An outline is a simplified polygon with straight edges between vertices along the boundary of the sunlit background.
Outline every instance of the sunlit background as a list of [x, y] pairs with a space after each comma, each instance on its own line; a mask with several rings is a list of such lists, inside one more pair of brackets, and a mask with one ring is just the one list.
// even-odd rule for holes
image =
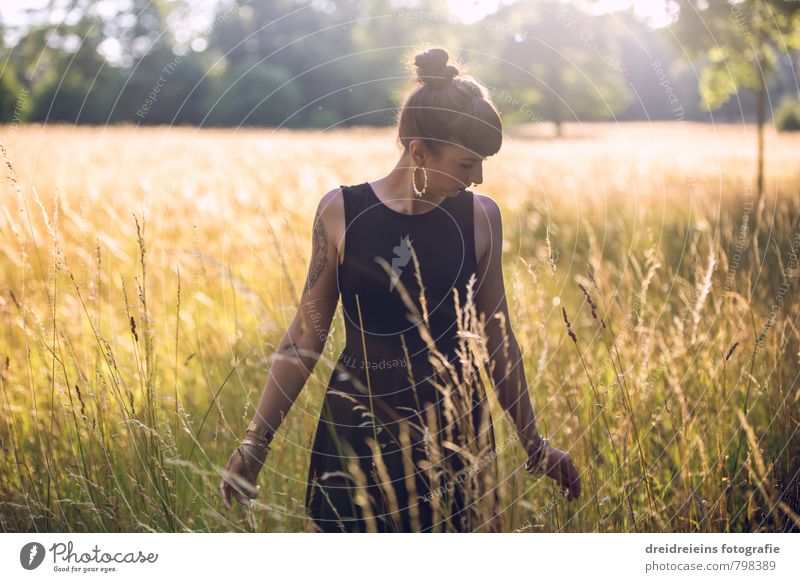
[[[403, 61], [419, 43], [435, 43], [463, 53], [473, 72], [495, 91], [508, 126], [534, 122], [569, 122], [645, 120], [751, 121], [797, 117], [797, 2], [766, 2], [670, 0], [481, 1], [451, 0], [296, 1], [172, 0], [9, 0], [0, 7], [3, 66], [0, 87], [0, 120], [105, 124], [110, 123], [312, 127], [392, 124], [391, 105], [410, 72]], [[149, 108], [153, 86], [167, 67], [169, 71], [159, 105]]]

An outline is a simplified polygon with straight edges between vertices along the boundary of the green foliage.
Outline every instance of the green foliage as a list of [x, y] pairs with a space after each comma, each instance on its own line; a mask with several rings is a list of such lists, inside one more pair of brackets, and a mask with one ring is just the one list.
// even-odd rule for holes
[[28, 90], [24, 88], [17, 78], [15, 72], [7, 67], [0, 76], [0, 122], [5, 123], [9, 123], [18, 122], [23, 119], [30, 103], [29, 94]]
[[297, 87], [291, 83], [292, 76], [281, 67], [253, 59], [248, 58], [242, 60], [213, 79], [207, 107], [208, 114], [206, 125], [226, 125], [231, 124], [247, 126], [275, 126], [284, 123], [299, 108], [301, 101], [301, 95]]
[[780, 54], [800, 49], [800, 2], [773, 0], [734, 2], [727, 0], [679, 0], [680, 17], [672, 27], [678, 47], [694, 57], [706, 59], [701, 71], [701, 106], [708, 111], [716, 109], [743, 88], [759, 91], [778, 75]]
[[525, 94], [525, 104], [531, 106], [532, 115], [512, 99], [499, 100], [512, 119], [527, 121], [546, 119], [559, 124], [563, 121], [587, 121], [611, 118], [634, 100], [628, 84], [628, 71], [625, 66], [618, 41], [620, 36], [611, 17], [593, 17], [567, 5], [553, 4], [546, 9], [526, 3], [518, 3], [507, 7], [491, 17], [498, 21], [495, 26], [487, 26], [487, 31], [500, 52], [502, 63], [493, 72], [498, 85], [503, 84], [503, 79], [510, 78], [515, 88], [514, 95]]
[[787, 98], [781, 102], [781, 104], [775, 112], [774, 119], [776, 127], [780, 131], [800, 131], [800, 102]]
[[[477, 21], [460, 21], [462, 15], [443, 0], [408, 8], [392, 0], [339, 0], [302, 6], [297, 0], [223, 0], [205, 22], [190, 17], [199, 9], [188, 0], [133, 0], [127, 3], [53, 0], [51, 8], [70, 4], [70, 19], [54, 28], [41, 11], [14, 47], [0, 48], [8, 53], [0, 79], [0, 121], [22, 120], [85, 123], [187, 124], [327, 127], [333, 125], [383, 125], [391, 123], [404, 93], [414, 85], [404, 60], [416, 50], [437, 43], [468, 63], [467, 71], [487, 84], [508, 125], [544, 121], [561, 122], [675, 117], [704, 118], [699, 106], [694, 104], [697, 76], [684, 52], [701, 60], [700, 100], [706, 110], [715, 109], [744, 87], [758, 91], [763, 80], [776, 79], [782, 54], [800, 48], [798, 2], [744, 2], [681, 0], [681, 18], [672, 31], [652, 31], [628, 13], [593, 16], [560, 1], [504, 3], [498, 10]], [[670, 73], [675, 92], [690, 98], [666, 101], [660, 83], [653, 83], [653, 62]], [[673, 36], [681, 41], [670, 55], [666, 40]]]

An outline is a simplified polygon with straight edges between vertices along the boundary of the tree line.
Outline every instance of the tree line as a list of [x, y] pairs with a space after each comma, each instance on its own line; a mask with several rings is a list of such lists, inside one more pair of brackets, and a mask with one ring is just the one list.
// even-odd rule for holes
[[414, 6], [390, 0], [314, 0], [219, 0], [213, 11], [200, 13], [190, 0], [133, 0], [118, 3], [96, 0], [52, 0], [46, 9], [30, 11], [24, 26], [0, 26], [0, 122], [60, 122], [76, 124], [185, 124], [211, 126], [323, 127], [390, 124], [400, 95], [412, 83], [406, 63], [413, 50], [434, 43], [469, 62], [468, 71], [486, 83], [508, 124], [547, 121], [559, 126], [568, 121], [672, 119], [709, 120], [764, 122], [768, 115], [765, 97], [797, 96], [793, 72], [799, 47], [797, 1], [680, 0], [680, 15], [672, 26], [654, 30], [628, 13], [594, 16], [562, 2], [515, 2], [473, 23], [463, 22], [440, 0]]

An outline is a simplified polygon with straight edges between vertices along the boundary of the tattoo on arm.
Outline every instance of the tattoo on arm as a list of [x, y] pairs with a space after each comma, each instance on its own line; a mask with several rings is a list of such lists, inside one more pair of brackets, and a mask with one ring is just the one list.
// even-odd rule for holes
[[308, 289], [311, 290], [320, 277], [327, 264], [327, 257], [329, 241], [328, 238], [328, 233], [322, 220], [318, 214], [315, 220], [313, 233], [312, 254], [312, 259], [308, 277]]

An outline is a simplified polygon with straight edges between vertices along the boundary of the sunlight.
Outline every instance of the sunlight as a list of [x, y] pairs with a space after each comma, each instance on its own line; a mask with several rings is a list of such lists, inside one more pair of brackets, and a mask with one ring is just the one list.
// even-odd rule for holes
[[674, 0], [599, 0], [593, 4], [589, 11], [594, 14], [603, 14], [616, 12], [632, 8], [636, 17], [644, 21], [653, 28], [660, 28], [669, 25], [674, 22], [677, 17], [679, 6]]
[[500, 0], [448, 0], [447, 3], [449, 11], [460, 21], [466, 24], [472, 24], [497, 11], [500, 5]]
[[[573, 4], [580, 5], [591, 14], [606, 14], [633, 9], [634, 15], [639, 19], [644, 21], [653, 28], [661, 28], [674, 22], [677, 17], [679, 6], [674, 0], [597, 0], [593, 2], [573, 2]], [[457, 20], [465, 24], [472, 24], [496, 12], [504, 4], [511, 4], [519, 0], [447, 0], [447, 8]]]

